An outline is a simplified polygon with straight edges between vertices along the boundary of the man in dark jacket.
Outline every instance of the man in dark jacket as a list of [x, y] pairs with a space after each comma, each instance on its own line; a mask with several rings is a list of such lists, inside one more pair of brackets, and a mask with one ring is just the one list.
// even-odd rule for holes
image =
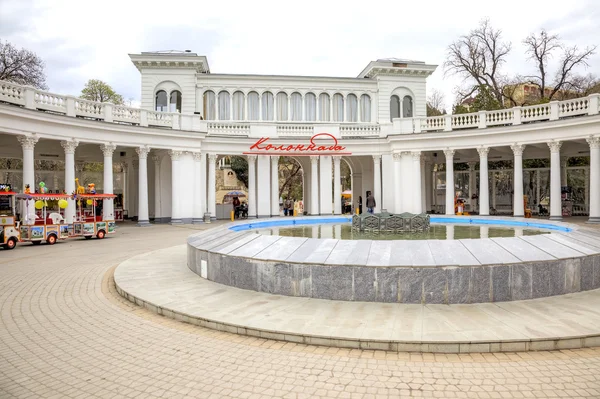
[[374, 209], [376, 206], [376, 202], [374, 197], [372, 193], [369, 193], [369, 196], [367, 197], [366, 204], [368, 212], [372, 214], [374, 213]]

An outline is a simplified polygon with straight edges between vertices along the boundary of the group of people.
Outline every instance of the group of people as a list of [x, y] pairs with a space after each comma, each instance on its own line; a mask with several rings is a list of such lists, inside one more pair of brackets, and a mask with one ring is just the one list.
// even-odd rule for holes
[[285, 200], [284, 200], [282, 205], [283, 209], [284, 216], [294, 216], [294, 212], [295, 200], [293, 199], [289, 198]]
[[236, 219], [243, 218], [247, 218], [248, 216], [248, 207], [246, 203], [247, 202], [241, 202], [238, 197], [234, 197], [232, 203], [234, 211], [234, 218]]

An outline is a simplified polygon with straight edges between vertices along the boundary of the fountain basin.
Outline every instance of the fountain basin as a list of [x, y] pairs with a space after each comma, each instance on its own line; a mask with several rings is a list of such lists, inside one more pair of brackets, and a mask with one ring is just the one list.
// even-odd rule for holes
[[233, 287], [281, 295], [352, 301], [415, 303], [437, 303], [441, 304], [495, 302], [538, 298], [600, 288], [600, 236], [594, 230], [563, 223], [526, 219], [446, 216], [441, 218], [431, 217], [431, 223], [445, 223], [454, 225], [473, 224], [489, 227], [493, 225], [543, 229], [547, 235], [447, 240], [347, 240], [328, 238], [286, 237], [256, 233], [255, 229], [273, 228], [298, 225], [325, 225], [351, 221], [348, 217], [281, 218], [230, 224], [188, 237], [188, 267], [203, 278]]

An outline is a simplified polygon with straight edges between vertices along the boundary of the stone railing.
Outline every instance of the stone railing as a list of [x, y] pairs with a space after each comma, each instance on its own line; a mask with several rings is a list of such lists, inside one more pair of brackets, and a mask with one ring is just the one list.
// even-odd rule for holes
[[[544, 104], [491, 111], [481, 111], [474, 113], [425, 117], [394, 119], [392, 123], [385, 124], [369, 123], [304, 122], [300, 123], [276, 122], [276, 134], [281, 137], [294, 136], [311, 136], [316, 125], [326, 125], [339, 130], [340, 137], [347, 138], [380, 137], [390, 135], [432, 132], [444, 132], [467, 129], [479, 129], [498, 126], [508, 126], [541, 121], [554, 121], [558, 119], [600, 114], [600, 94], [593, 94], [586, 97], [562, 101], [554, 101]], [[38, 110], [74, 117], [147, 127], [157, 127], [178, 130], [194, 131], [217, 135], [248, 136], [250, 132], [250, 124], [273, 124], [273, 122], [202, 121], [199, 115], [149, 111], [142, 109], [84, 100], [76, 97], [59, 95], [0, 80], [0, 102], [21, 106], [27, 109]]]
[[234, 122], [229, 122], [225, 121], [221, 122], [215, 122], [211, 121], [207, 122], [208, 132], [209, 135], [241, 136], [246, 136], [250, 135], [250, 123]]
[[525, 123], [544, 121], [552, 121], [577, 116], [596, 115], [600, 113], [600, 94], [593, 94], [586, 97], [561, 101], [553, 101], [543, 104], [491, 111], [481, 111], [474, 113], [447, 115], [419, 118], [394, 119], [394, 133], [406, 134], [426, 132], [447, 131], [466, 129], [478, 129], [497, 126], [519, 125]]

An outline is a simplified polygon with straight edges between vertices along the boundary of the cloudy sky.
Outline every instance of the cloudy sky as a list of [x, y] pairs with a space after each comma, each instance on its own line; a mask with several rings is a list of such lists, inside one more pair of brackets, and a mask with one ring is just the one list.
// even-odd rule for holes
[[[104, 0], [100, 1], [78, 0], [0, 0], [0, 39], [37, 52], [46, 62], [47, 82], [52, 92], [77, 95], [89, 78], [98, 78], [107, 82], [126, 98], [140, 99], [140, 77], [127, 54], [154, 50], [185, 49], [207, 56], [212, 72], [233, 73], [335, 76], [356, 76], [372, 59], [394, 57], [422, 60], [440, 66], [428, 81], [428, 92], [435, 88], [444, 92], [448, 108], [454, 101], [453, 88], [461, 82], [458, 78], [444, 76], [442, 65], [447, 45], [476, 26], [482, 18], [489, 17], [493, 26], [502, 29], [505, 40], [513, 42], [513, 50], [504, 69], [508, 73], [531, 73], [521, 41], [530, 33], [543, 28], [560, 35], [566, 44], [582, 46], [600, 44], [598, 0], [528, 0], [480, 1], [475, 3], [440, 0], [416, 1], [352, 1], [307, 0], [296, 2], [261, 0], [250, 1], [162, 0]], [[595, 54], [588, 72], [600, 74], [600, 56]]]

